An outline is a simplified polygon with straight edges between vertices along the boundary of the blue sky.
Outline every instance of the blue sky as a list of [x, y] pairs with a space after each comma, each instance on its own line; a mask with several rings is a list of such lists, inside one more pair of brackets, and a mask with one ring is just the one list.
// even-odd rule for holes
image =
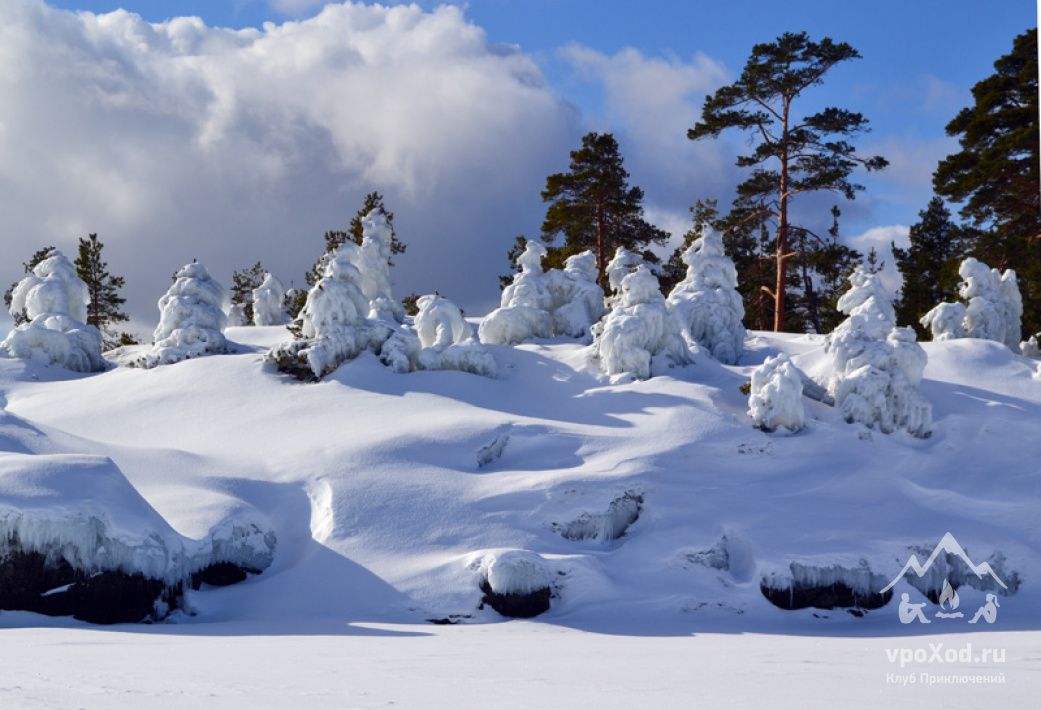
[[[900, 241], [930, 197], [934, 165], [956, 145], [943, 130], [1017, 34], [1036, 24], [1036, 5], [1023, 0], [987, 4], [957, 0], [904, 2], [619, 2], [588, 0], [476, 0], [442, 12], [437, 2], [419, 2], [421, 12], [337, 8], [316, 18], [324, 3], [305, 0], [7, 0], [0, 4], [0, 21], [17, 40], [0, 49], [15, 72], [0, 81], [0, 154], [8, 137], [10, 180], [0, 165], [0, 210], [8, 215], [17, 258], [0, 264], [0, 282], [16, 278], [18, 263], [42, 243], [72, 250], [78, 232], [97, 231], [107, 241], [110, 260], [143, 270], [127, 284], [134, 318], [152, 321], [161, 280], [183, 262], [199, 258], [227, 283], [231, 270], [260, 259], [286, 281], [297, 281], [320, 249], [322, 231], [343, 225], [363, 193], [375, 187], [387, 195], [409, 248], [395, 271], [401, 292], [447, 289], [473, 313], [493, 305], [505, 250], [517, 233], [536, 234], [544, 210], [538, 195], [547, 174], [567, 167], [567, 152], [587, 129], [615, 132], [634, 181], [646, 190], [649, 219], [678, 235], [686, 228], [688, 206], [701, 197], [717, 197], [725, 206], [740, 175], [733, 157], [745, 147], [739, 134], [714, 145], [694, 145], [685, 138], [706, 93], [738, 75], [752, 45], [792, 29], [851, 43], [864, 57], [839, 67], [802, 104], [808, 112], [833, 104], [865, 113], [874, 130], [857, 141], [863, 152], [883, 154], [893, 165], [879, 176], [859, 176], [869, 189], [843, 208], [842, 234], [861, 250]], [[824, 226], [833, 197], [801, 200], [806, 223]], [[108, 13], [120, 7], [140, 15], [157, 30], [128, 17], [86, 18], [64, 10]], [[213, 27], [262, 29], [230, 40]], [[199, 16], [206, 26], [165, 21], [180, 16]]]

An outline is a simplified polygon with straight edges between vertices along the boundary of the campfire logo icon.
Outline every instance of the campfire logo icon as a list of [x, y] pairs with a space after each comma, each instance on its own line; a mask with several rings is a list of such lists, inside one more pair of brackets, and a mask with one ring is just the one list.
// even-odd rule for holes
[[[953, 535], [947, 531], [923, 564], [913, 552], [900, 572], [879, 592], [884, 593], [890, 590], [908, 574], [913, 573], [921, 578], [927, 575], [941, 553], [952, 555], [962, 560], [968, 569], [980, 579], [988, 576], [1003, 589], [1007, 589], [1007, 585], [994, 571], [988, 562], [974, 563]], [[965, 614], [959, 611], [960, 599], [956, 589], [945, 579], [937, 601], [940, 608], [935, 615], [935, 619], [963, 619]], [[905, 592], [901, 596], [898, 612], [901, 624], [920, 623], [932, 623], [924, 614], [925, 603], [911, 603], [909, 594]], [[995, 622], [999, 605], [995, 594], [987, 594], [986, 603], [978, 609], [971, 623], [975, 623], [982, 617], [989, 625]]]

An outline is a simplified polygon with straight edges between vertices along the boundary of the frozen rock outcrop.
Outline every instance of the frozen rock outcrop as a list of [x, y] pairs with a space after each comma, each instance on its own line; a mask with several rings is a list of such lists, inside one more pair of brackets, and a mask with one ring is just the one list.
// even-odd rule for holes
[[485, 554], [479, 564], [479, 586], [484, 595], [482, 601], [504, 616], [522, 618], [534, 617], [548, 610], [552, 593], [551, 587], [553, 576], [546, 560], [537, 554], [526, 550], [505, 550]]
[[102, 336], [96, 328], [86, 323], [89, 295], [86, 284], [78, 277], [75, 268], [59, 250], [53, 251], [13, 288], [10, 314], [21, 314], [28, 318], [28, 322], [15, 327], [0, 344], [0, 355], [43, 363], [81, 372], [94, 372], [104, 370], [108, 365], [102, 357]]

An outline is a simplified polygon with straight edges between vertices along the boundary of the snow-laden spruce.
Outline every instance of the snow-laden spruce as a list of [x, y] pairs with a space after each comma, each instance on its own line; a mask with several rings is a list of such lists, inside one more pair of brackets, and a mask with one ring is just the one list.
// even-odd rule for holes
[[552, 269], [547, 273], [549, 290], [553, 298], [552, 313], [553, 334], [576, 338], [583, 338], [590, 335], [592, 326], [602, 317], [605, 311], [604, 294], [597, 282], [598, 273], [596, 265], [596, 256], [589, 250], [570, 256], [565, 262], [564, 270]]
[[528, 240], [524, 251], [517, 260], [520, 271], [502, 292], [500, 307], [487, 315], [482, 321], [479, 328], [479, 337], [482, 343], [512, 345], [534, 338], [547, 338], [553, 334], [553, 323], [551, 313], [554, 301], [549, 289], [549, 280], [542, 268], [542, 261], [546, 254], [546, 248], [535, 240]]
[[765, 431], [771, 432], [783, 427], [791, 432], [796, 432], [804, 428], [805, 416], [802, 399], [803, 389], [802, 377], [784, 353], [768, 358], [752, 372], [748, 408], [748, 413], [756, 426]]
[[970, 257], [962, 262], [958, 270], [962, 280], [959, 286], [959, 295], [967, 302], [968, 306], [958, 303], [941, 303], [923, 316], [920, 321], [923, 326], [931, 329], [933, 340], [941, 341], [965, 337], [995, 340], [1003, 343], [1015, 352], [1019, 352], [1023, 309], [1022, 300], [1015, 271], [1010, 269], [1002, 272]]
[[825, 352], [828, 356], [828, 367], [823, 383], [847, 422], [859, 422], [887, 433], [902, 430], [919, 437], [928, 437], [931, 427], [931, 406], [917, 390], [927, 361], [926, 353], [918, 343], [911, 327], [896, 327], [893, 306], [878, 277], [858, 267], [850, 277], [851, 287], [838, 301], [838, 309], [849, 316], [825, 339]]
[[393, 296], [390, 275], [390, 266], [393, 232], [385, 214], [378, 209], [373, 209], [362, 220], [363, 236], [360, 248], [351, 252], [352, 260], [361, 277], [358, 285], [370, 304], [370, 311], [363, 315], [378, 320], [386, 320], [401, 323], [404, 319], [404, 308]]
[[611, 309], [595, 329], [595, 337], [591, 347], [593, 363], [615, 383], [648, 378], [653, 374], [669, 367], [689, 364], [693, 358], [682, 336], [682, 327], [670, 309], [660, 291], [658, 280], [646, 265], [640, 265], [619, 281], [619, 293], [611, 302]]
[[185, 265], [176, 273], [174, 282], [165, 294], [159, 299], [160, 321], [154, 332], [152, 349], [134, 362], [136, 366], [148, 368], [173, 363], [200, 356], [227, 352], [227, 342], [223, 334], [228, 319], [224, 309], [228, 301], [225, 290], [216, 280], [212, 278], [202, 264], [195, 262]]
[[669, 294], [668, 303], [675, 311], [690, 339], [707, 350], [719, 361], [728, 364], [736, 364], [743, 351], [745, 331], [742, 321], [744, 314], [742, 299], [737, 290], [737, 273], [733, 262], [725, 253], [722, 237], [718, 232], [708, 230], [681, 255], [687, 267], [686, 277], [677, 284]]
[[12, 315], [24, 315], [29, 321], [12, 329], [0, 346], [0, 355], [39, 362], [81, 372], [92, 372], [104, 370], [107, 364], [102, 357], [102, 336], [96, 328], [86, 323], [89, 294], [86, 284], [78, 277], [75, 268], [61, 252], [55, 249], [13, 288], [10, 309]]
[[[280, 369], [301, 379], [319, 379], [366, 350], [379, 351], [394, 332], [389, 325], [367, 319], [372, 306], [362, 289], [363, 276], [355, 265], [359, 260], [359, 246], [347, 240], [329, 257], [322, 276], [309, 291], [305, 303], [293, 325], [294, 332], [299, 335], [296, 339], [271, 347], [265, 359]], [[408, 358], [406, 353], [395, 353], [399, 359], [396, 369], [408, 370]]]
[[272, 274], [268, 271], [259, 287], [252, 291], [253, 315], [254, 326], [273, 326], [282, 325], [286, 322], [285, 305], [285, 290], [281, 282]]
[[458, 370], [491, 377], [496, 375], [496, 364], [494, 359], [481, 344], [473, 338], [473, 328], [465, 320], [461, 311], [453, 302], [435, 294], [420, 297], [417, 301], [418, 311], [414, 319], [414, 325], [420, 348], [415, 357], [417, 369], [432, 370]]

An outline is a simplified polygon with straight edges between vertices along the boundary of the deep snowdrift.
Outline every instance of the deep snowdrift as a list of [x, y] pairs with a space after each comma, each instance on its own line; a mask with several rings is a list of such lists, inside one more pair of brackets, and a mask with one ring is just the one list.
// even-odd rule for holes
[[[1001, 574], [1020, 579], [1014, 591], [1001, 590], [1001, 629], [1037, 627], [1039, 561], [1037, 475], [1032, 463], [1041, 456], [1041, 361], [1015, 355], [1001, 343], [968, 339], [922, 344], [929, 357], [919, 391], [933, 406], [933, 435], [927, 440], [847, 423], [837, 409], [804, 397], [805, 428], [793, 437], [756, 430], [740, 387], [766, 358], [784, 352], [800, 370], [813, 374], [828, 363], [821, 337], [750, 333], [741, 366], [726, 366], [706, 357], [645, 381], [610, 386], [586, 365], [587, 347], [573, 341], [487, 347], [501, 366], [498, 379], [444, 371], [393, 372], [367, 351], [315, 384], [298, 384], [263, 367], [264, 351], [289, 336], [283, 327], [229, 328], [233, 353], [147, 370], [121, 367], [90, 377], [19, 361], [0, 360], [0, 446], [33, 459], [62, 453], [110, 458], [151, 512], [139, 507], [131, 533], [153, 528], [169, 550], [181, 539], [190, 576], [234, 548], [236, 561], [271, 564], [263, 574], [223, 589], [185, 587], [186, 624], [236, 620], [296, 629], [361, 620], [480, 622], [502, 618], [487, 600], [491, 567], [471, 566], [496, 551], [517, 550], [545, 563], [548, 608], [538, 619], [589, 629], [714, 628], [817, 633], [830, 628], [892, 634], [914, 631], [898, 622], [896, 601], [903, 592], [927, 604], [934, 583], [898, 582], [893, 600], [876, 610], [858, 601], [862, 619], [837, 611], [780, 609], [764, 593], [796, 580], [808, 598], [840, 583], [860, 596], [878, 579], [897, 574], [912, 550], [931, 549], [949, 530], [976, 561], [1003, 559]], [[968, 615], [983, 602], [984, 591], [953, 577]], [[246, 521], [222, 538], [229, 520]]]

